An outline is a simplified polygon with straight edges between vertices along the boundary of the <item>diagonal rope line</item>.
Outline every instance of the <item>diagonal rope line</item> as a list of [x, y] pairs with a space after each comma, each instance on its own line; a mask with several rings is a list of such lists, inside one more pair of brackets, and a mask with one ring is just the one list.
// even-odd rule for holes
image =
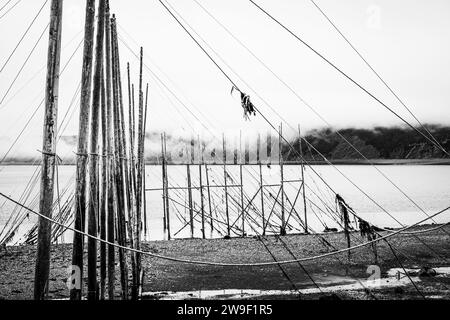
[[0, 70], [0, 74], [1, 74], [9, 62], [28, 33], [41, 13], [48, 1], [49, 0], [45, 0], [43, 4], [40, 8], [38, 12], [35, 16], [32, 21], [29, 25], [26, 30], [23, 34], [19, 41], [16, 45], [7, 59], [3, 65]]
[[4, 17], [16, 7], [22, 0], [18, 0], [17, 2], [13, 4], [10, 8], [8, 8], [6, 12], [0, 16], [0, 20]]
[[390, 107], [378, 98], [350, 76], [342, 70], [335, 64], [328, 59], [323, 55], [302, 39], [278, 20], [260, 6], [253, 1], [254, 0], [249, 0], [252, 4], [275, 22], [299, 41], [312, 51], [319, 57], [327, 63], [342, 75], [349, 80], [382, 106], [394, 115], [403, 122], [409, 127], [430, 142], [436, 147], [447, 155], [450, 156], [448, 152], [429, 137], [412, 125], [400, 115]]
[[320, 7], [314, 0], [310, 0], [310, 1], [333, 27], [347, 43], [352, 49], [361, 59], [366, 65], [383, 84], [392, 94], [403, 106], [418, 123], [424, 131], [428, 133], [433, 140], [442, 148], [443, 147], [428, 129], [416, 116], [412, 111], [404, 102], [392, 88], [381, 76], [368, 61], [343, 33], [331, 19]]
[[2, 105], [20, 75], [31, 57], [35, 51], [35, 50], [41, 41], [50, 24], [49, 22], [43, 30], [38, 39], [35, 43], [32, 49], [29, 53], [27, 57], [19, 70], [11, 83], [3, 97], [0, 101], [0, 105]]
[[[237, 42], [251, 55], [267, 70], [275, 77], [292, 93], [320, 119], [330, 127], [332, 127], [331, 123], [329, 122], [306, 101], [289, 85], [282, 79], [253, 52], [227, 28], [216, 18], [203, 6], [197, 0], [193, 0], [198, 6], [220, 26]], [[426, 215], [429, 215], [424, 209], [420, 207], [416, 201], [415, 201], [405, 192], [389, 177], [380, 169], [358, 149], [338, 130], [333, 130], [339, 137], [361, 156], [392, 185], [407, 199], [417, 208]], [[291, 129], [293, 128], [288, 124]]]

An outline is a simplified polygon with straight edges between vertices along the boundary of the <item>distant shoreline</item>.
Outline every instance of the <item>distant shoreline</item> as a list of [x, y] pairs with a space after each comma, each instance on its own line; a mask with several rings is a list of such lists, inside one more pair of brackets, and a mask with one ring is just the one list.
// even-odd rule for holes
[[[450, 165], [450, 159], [371, 159], [371, 164], [364, 160], [354, 159], [338, 159], [329, 161], [334, 165], [369, 165], [373, 164], [378, 165]], [[7, 162], [2, 164], [2, 166], [32, 166], [36, 165], [27, 161], [16, 161], [14, 162]], [[328, 165], [330, 164], [324, 161], [312, 160], [308, 160], [308, 164], [313, 165]], [[299, 165], [302, 163], [298, 161], [285, 161], [283, 165]], [[69, 162], [64, 162], [59, 166], [72, 166], [76, 164], [73, 160]], [[161, 164], [153, 161], [147, 161], [145, 165], [159, 165]], [[169, 163], [168, 165], [185, 165], [188, 163], [180, 163], [174, 164]], [[222, 163], [208, 163], [208, 165], [222, 165]], [[249, 163], [246, 165], [259, 165], [256, 163]], [[227, 165], [237, 165], [231, 162], [230, 161]], [[263, 166], [268, 164], [263, 162]], [[276, 165], [276, 162], [271, 164]], [[194, 163], [197, 165], [200, 163]]]

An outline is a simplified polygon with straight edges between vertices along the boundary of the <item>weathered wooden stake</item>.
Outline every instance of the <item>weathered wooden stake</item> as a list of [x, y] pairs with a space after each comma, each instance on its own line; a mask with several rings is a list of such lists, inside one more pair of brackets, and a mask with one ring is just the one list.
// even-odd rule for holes
[[[165, 161], [165, 176], [166, 182], [165, 180], [166, 189], [166, 193], [165, 197], [167, 216], [166, 215], [167, 220], [167, 226], [168, 240], [171, 240], [171, 235], [170, 220], [170, 216], [169, 197], [169, 181], [167, 167], [167, 158]], [[164, 132], [164, 158], [168, 157], [167, 156], [166, 135]]]
[[[43, 140], [42, 167], [39, 212], [46, 217], [51, 217], [53, 201], [55, 164], [57, 160], [56, 155], [57, 116], [58, 106], [59, 80], [61, 48], [62, 22], [62, 17], [63, 1], [52, 0], [51, 7], [49, 40], [47, 62], [47, 67], [44, 128]], [[35, 273], [34, 300], [43, 300], [48, 292], [48, 282], [50, 266], [51, 223], [40, 216], [39, 220], [37, 250]]]
[[190, 222], [191, 238], [194, 238], [194, 220], [193, 209], [192, 192], [191, 173], [190, 168], [190, 164], [187, 164], [187, 174], [188, 194], [188, 198], [189, 216]]
[[[76, 230], [85, 231], [86, 201], [88, 147], [89, 123], [91, 88], [91, 83], [93, 56], [94, 34], [95, 4], [95, 0], [86, 0], [86, 11], [84, 41], [83, 66], [82, 72], [80, 112], [79, 121], [76, 175], [75, 206], [75, 218], [74, 227]], [[72, 260], [72, 265], [79, 273], [81, 286], [72, 288], [70, 294], [70, 300], [81, 300], [83, 286], [82, 282], [83, 276], [83, 271], [84, 237], [78, 233], [74, 233]]]
[[[104, 68], [102, 68], [101, 79], [101, 109], [102, 141], [102, 150], [101, 173], [101, 191], [100, 214], [100, 238], [103, 240], [107, 240], [107, 223], [108, 191], [108, 155], [107, 114]], [[100, 299], [104, 301], [106, 294], [107, 263], [107, 250], [105, 242], [100, 242]]]
[[200, 138], [198, 138], [199, 148], [199, 158], [201, 155], [201, 164], [199, 164], [199, 181], [200, 187], [199, 185], [200, 191], [200, 195], [201, 211], [201, 215], [202, 233], [202, 238], [206, 240], [205, 227], [205, 220], [204, 201], [203, 185], [202, 178], [202, 164], [204, 160], [202, 151], [201, 146]]
[[309, 232], [308, 229], [307, 211], [306, 198], [306, 188], [304, 170], [305, 172], [305, 162], [303, 157], [302, 144], [301, 132], [300, 125], [298, 126], [299, 136], [299, 146], [301, 158], [301, 168], [302, 190], [303, 201], [304, 209], [304, 232], [307, 233]]
[[[89, 183], [90, 187], [89, 197], [88, 224], [88, 233], [92, 236], [97, 237], [98, 229], [99, 192], [99, 187], [98, 183], [99, 179], [99, 120], [100, 110], [101, 88], [101, 78], [103, 58], [103, 51], [105, 12], [105, 0], [100, 0], [98, 8], [97, 30], [95, 56], [95, 66], [93, 82], [93, 97], [91, 114], [90, 147], [89, 176], [90, 175]], [[97, 241], [88, 237], [88, 300], [98, 300], [97, 266]]]
[[[111, 20], [112, 59], [113, 63], [112, 73], [113, 77], [114, 110], [115, 150], [116, 167], [117, 209], [117, 229], [119, 244], [123, 246], [127, 245], [125, 214], [126, 207], [125, 198], [125, 187], [124, 180], [126, 169], [124, 162], [125, 155], [124, 150], [123, 141], [121, 137], [123, 131], [121, 123], [123, 119], [121, 116], [120, 112], [122, 101], [120, 79], [120, 68], [118, 52], [118, 46], [116, 20], [114, 14]], [[124, 249], [120, 248], [119, 253], [121, 275], [122, 297], [124, 300], [128, 300], [128, 266], [126, 253]]]
[[230, 225], [229, 212], [228, 199], [228, 195], [227, 180], [228, 182], [227, 176], [227, 174], [228, 176], [226, 162], [227, 164], [226, 143], [225, 136], [223, 133], [223, 157], [224, 177], [224, 184], [225, 204], [225, 208], [227, 224], [227, 236], [230, 237]]
[[[107, 119], [107, 125], [106, 132], [107, 136], [108, 164], [108, 204], [107, 227], [107, 234], [108, 242], [113, 243], [115, 242], [115, 214], [114, 207], [115, 199], [117, 199], [114, 175], [115, 175], [115, 168], [113, 155], [114, 149], [114, 135], [112, 134], [113, 122], [112, 97], [111, 88], [112, 82], [111, 67], [112, 69], [111, 52], [111, 30], [110, 17], [109, 0], [106, 0], [105, 19], [105, 31], [106, 83], [106, 97]], [[115, 249], [113, 245], [108, 245], [108, 297], [110, 300], [114, 300], [115, 286]]]
[[[243, 168], [242, 159], [240, 159], [240, 205], [241, 209], [242, 227], [242, 237], [245, 237], [245, 214], [244, 201], [243, 182]], [[241, 157], [242, 155], [242, 132], [240, 132], [240, 150], [239, 150]]]
[[208, 203], [209, 208], [210, 224], [210, 229], [211, 237], [214, 230], [213, 218], [212, 211], [211, 194], [210, 190], [209, 173], [208, 165], [207, 165], [205, 161], [204, 165], [205, 167], [206, 181], [207, 185]]
[[148, 101], [149, 85], [147, 82], [146, 89], [146, 97], [144, 119], [142, 136], [141, 138], [144, 145], [143, 150], [142, 158], [143, 164], [143, 174], [142, 172], [143, 178], [143, 191], [142, 189], [143, 198], [144, 230], [144, 239], [147, 240], [147, 213], [146, 190], [145, 192], [146, 186], [146, 174], [145, 153], [145, 149], [146, 129], [147, 119], [148, 105]]
[[265, 219], [265, 211], [264, 190], [263, 178], [262, 169], [262, 165], [260, 152], [261, 148], [261, 138], [260, 134], [258, 134], [257, 147], [257, 160], [259, 167], [260, 188], [261, 209], [262, 221], [262, 235], [265, 235], [265, 224], [266, 226]]
[[280, 124], [279, 131], [279, 161], [281, 180], [281, 224], [280, 235], [285, 235], [286, 233], [285, 218], [284, 197], [285, 199], [284, 188], [284, 167], [282, 151], [282, 124]]

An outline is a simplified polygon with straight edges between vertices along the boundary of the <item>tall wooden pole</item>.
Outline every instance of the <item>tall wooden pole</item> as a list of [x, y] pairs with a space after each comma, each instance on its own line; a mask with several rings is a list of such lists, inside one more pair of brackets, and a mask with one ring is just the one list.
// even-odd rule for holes
[[265, 235], [265, 224], [266, 226], [265, 219], [265, 210], [264, 191], [263, 178], [262, 169], [261, 154], [260, 156], [261, 146], [261, 138], [260, 134], [258, 134], [257, 147], [257, 162], [259, 166], [260, 189], [261, 208], [262, 218], [262, 235]]
[[[170, 216], [169, 197], [169, 191], [168, 193], [169, 185], [169, 181], [167, 167], [167, 158], [165, 161], [165, 176], [166, 182], [165, 180], [166, 189], [166, 193], [165, 197], [167, 216], [166, 215], [167, 222], [167, 226], [168, 240], [171, 240], [171, 235], [170, 220]], [[164, 157], [166, 158], [167, 153], [166, 144], [166, 135], [164, 132]]]
[[[120, 74], [120, 66], [118, 52], [118, 48], [116, 20], [114, 14], [111, 20], [111, 32], [112, 58], [113, 66], [112, 68], [114, 104], [114, 124], [116, 171], [117, 218], [118, 224], [117, 228], [119, 244], [123, 246], [127, 246], [125, 215], [126, 206], [125, 199], [125, 186], [124, 179], [126, 171], [124, 148], [122, 136], [123, 131], [122, 128], [123, 114], [121, 117], [122, 100]], [[128, 269], [127, 256], [125, 250], [121, 248], [119, 250], [119, 255], [121, 274], [122, 298], [127, 301], [128, 298]]]
[[205, 225], [205, 219], [204, 200], [203, 186], [202, 175], [202, 164], [204, 159], [201, 147], [200, 138], [198, 138], [199, 148], [199, 158], [201, 155], [201, 162], [198, 167], [199, 167], [199, 181], [200, 187], [199, 185], [200, 191], [200, 195], [201, 211], [201, 215], [202, 233], [202, 238], [206, 240]]
[[[75, 202], [75, 217], [74, 228], [77, 230], [85, 231], [85, 221], [86, 199], [88, 146], [91, 84], [94, 38], [95, 0], [86, 0], [86, 12], [84, 38], [84, 44], [83, 63], [81, 87], [81, 95], [78, 138], [78, 147], [77, 154]], [[78, 268], [80, 273], [80, 279], [83, 279], [83, 271], [84, 237], [78, 233], [74, 233], [72, 260], [72, 265]], [[82, 290], [83, 285], [79, 288], [73, 288], [70, 293], [71, 300], [81, 300]]]
[[[90, 177], [89, 182], [90, 185], [88, 219], [88, 233], [92, 236], [97, 236], [98, 226], [99, 194], [99, 188], [98, 184], [99, 174], [99, 146], [99, 126], [101, 83], [101, 79], [103, 56], [104, 26], [105, 20], [105, 0], [100, 0], [98, 7], [97, 29], [95, 55], [95, 66], [93, 82], [93, 98], [91, 114], [90, 150], [89, 173]], [[88, 240], [88, 300], [96, 300], [98, 296], [97, 269], [97, 240], [90, 238]]]
[[[56, 153], [57, 118], [58, 104], [59, 84], [61, 45], [63, 1], [52, 0], [51, 6], [50, 23], [50, 31], [47, 62], [46, 93], [46, 97], [43, 139], [43, 155], [40, 196], [39, 212], [46, 217], [51, 217], [53, 202]], [[41, 217], [39, 219], [37, 251], [35, 274], [34, 300], [43, 300], [48, 292], [48, 282], [50, 266], [51, 224], [48, 220]]]
[[[240, 204], [241, 208], [242, 228], [242, 237], [245, 237], [245, 214], [244, 201], [243, 182], [243, 165], [241, 160], [239, 165], [240, 173]], [[240, 150], [239, 150], [241, 157], [242, 155], [242, 132], [240, 132]]]
[[280, 168], [281, 184], [281, 227], [280, 232], [281, 236], [286, 234], [285, 217], [284, 198], [285, 200], [284, 187], [284, 164], [282, 152], [282, 124], [280, 124], [279, 135], [279, 164]]
[[226, 165], [227, 161], [226, 148], [226, 143], [225, 136], [223, 133], [223, 157], [224, 177], [224, 183], [225, 203], [225, 208], [227, 224], [227, 236], [231, 236], [230, 229], [229, 209], [228, 202], [228, 195], [227, 180], [228, 182], [227, 176], [227, 172]]
[[[143, 159], [144, 155], [144, 133], [143, 135], [144, 127], [144, 102], [143, 83], [142, 79], [143, 75], [143, 49], [141, 46], [140, 53], [140, 62], [139, 85], [139, 99], [138, 122], [138, 147], [137, 153], [138, 157], [137, 162], [137, 169], [136, 214], [136, 223], [135, 228], [136, 232], [135, 237], [135, 248], [140, 251], [140, 246], [142, 226], [142, 205], [143, 207], [142, 198], [143, 192], [142, 188], [143, 182], [143, 177], [144, 163]], [[137, 291], [133, 294], [133, 298], [137, 300], [140, 286], [141, 262], [141, 256], [139, 252], [136, 252], [136, 259]], [[134, 117], [134, 109], [133, 111], [133, 119]], [[134, 137], [134, 129], [132, 134]]]
[[[110, 17], [109, 0], [106, 0], [105, 18], [106, 22], [105, 25], [106, 75], [106, 98], [107, 120], [107, 125], [106, 132], [107, 136], [108, 164], [108, 199], [107, 234], [108, 242], [113, 243], [115, 242], [115, 216], [114, 205], [117, 194], [115, 197], [115, 190], [114, 175], [115, 173], [113, 153], [114, 141], [114, 135], [112, 134], [113, 122], [112, 97], [111, 88], [112, 82], [111, 67], [112, 69], [111, 52], [111, 28]], [[115, 249], [113, 245], [108, 245], [108, 297], [111, 301], [114, 299], [115, 287]]]
[[303, 155], [302, 144], [301, 132], [300, 125], [298, 126], [299, 136], [299, 146], [301, 158], [301, 171], [302, 187], [302, 191], [304, 210], [304, 232], [308, 234], [308, 224], [307, 215], [306, 194], [306, 188], [304, 172], [305, 168]]
[[162, 169], [162, 182], [163, 188], [162, 192], [163, 208], [163, 225], [164, 237], [166, 237], [167, 231], [167, 213], [165, 197], [166, 197], [166, 181], [165, 175], [166, 173], [165, 168], [165, 164], [164, 143], [164, 135], [165, 134], [161, 133], [161, 149]]
[[144, 115], [143, 130], [141, 139], [143, 144], [142, 163], [143, 169], [142, 167], [143, 185], [142, 195], [143, 197], [143, 211], [144, 219], [143, 217], [144, 227], [144, 239], [147, 240], [147, 213], [146, 190], [145, 192], [146, 186], [146, 174], [145, 153], [145, 149], [146, 129], [147, 119], [148, 105], [148, 101], [149, 85], [147, 82], [146, 89], [145, 110]]
[[211, 237], [214, 229], [212, 210], [211, 195], [210, 189], [209, 172], [208, 166], [205, 161], [204, 165], [205, 167], [206, 181], [207, 185], [208, 203], [209, 210], [210, 224], [210, 229]]
[[[193, 208], [192, 189], [191, 172], [190, 168], [190, 164], [188, 163], [186, 169], [187, 167], [187, 175], [188, 199], [189, 215], [189, 219], [191, 234], [191, 238], [194, 238], [194, 219]], [[192, 164], [193, 160], [193, 155], [191, 155], [191, 159], [190, 161]], [[192, 154], [192, 149], [191, 152]]]
[[[101, 185], [102, 183], [101, 191], [100, 214], [100, 238], [103, 240], [107, 240], [107, 218], [108, 196], [108, 174], [109, 170], [108, 167], [109, 163], [108, 158], [108, 153], [107, 116], [106, 95], [104, 71], [103, 67], [101, 82], [101, 103], [102, 147], [101, 176]], [[105, 242], [100, 242], [100, 299], [104, 301], [106, 294], [107, 263], [107, 250]]]

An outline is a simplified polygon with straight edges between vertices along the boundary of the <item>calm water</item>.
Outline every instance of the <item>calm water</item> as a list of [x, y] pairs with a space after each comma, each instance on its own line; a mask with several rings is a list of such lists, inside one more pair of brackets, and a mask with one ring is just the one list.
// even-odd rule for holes
[[[347, 201], [358, 213], [369, 221], [380, 226], [398, 227], [396, 220], [406, 225], [422, 219], [426, 216], [377, 171], [369, 166], [346, 165], [336, 167], [368, 195], [362, 193], [335, 169], [329, 166], [315, 166], [307, 169], [305, 173], [308, 223], [316, 231], [322, 231], [325, 225], [329, 227], [336, 227], [337, 223], [330, 218], [329, 213], [335, 206], [332, 193], [325, 185], [321, 178]], [[450, 185], [447, 180], [450, 175], [450, 166], [380, 166], [378, 167], [427, 213], [432, 214], [450, 205]], [[0, 172], [0, 191], [19, 200], [29, 185], [30, 179], [40, 167], [26, 166], [6, 166]], [[173, 190], [168, 194], [171, 199], [170, 210], [171, 234], [177, 237], [186, 237], [190, 235], [189, 227], [182, 228], [189, 216], [186, 190]], [[148, 190], [147, 198], [148, 239], [164, 239], [162, 191], [158, 190]], [[259, 222], [261, 218], [255, 214], [253, 210], [261, 210], [261, 194], [255, 195], [259, 187], [259, 166], [246, 166], [243, 170], [244, 191], [246, 198], [245, 207], [254, 196], [249, 215]], [[279, 191], [280, 171], [279, 166], [263, 166], [263, 178], [266, 185], [274, 185], [265, 188], [265, 213], [267, 217], [275, 203], [274, 199]], [[294, 181], [285, 184], [286, 195], [292, 203], [296, 199], [300, 184], [301, 170], [299, 166], [285, 166], [284, 181]], [[220, 187], [211, 187], [211, 206], [215, 223], [223, 228], [225, 205], [224, 189]], [[64, 190], [73, 191], [75, 166], [61, 166], [58, 174], [60, 190], [63, 200], [69, 193], [64, 194]], [[240, 226], [240, 191], [238, 187], [230, 187], [229, 208], [230, 220]], [[169, 184], [174, 187], [182, 187], [186, 185], [186, 166], [169, 166]], [[161, 189], [161, 166], [146, 166], [146, 189]], [[211, 186], [223, 186], [223, 166], [210, 166], [208, 173]], [[0, 232], [15, 208], [13, 204], [0, 200]], [[36, 179], [29, 196], [23, 202], [32, 208], [37, 209], [37, 197], [40, 179]], [[240, 183], [239, 166], [227, 166], [229, 174], [228, 185], [236, 185]], [[15, 241], [19, 241], [21, 235], [38, 220], [31, 214], [17, 234]], [[199, 186], [199, 166], [191, 166], [192, 186]], [[196, 211], [200, 211], [200, 190], [193, 190], [193, 200]], [[297, 213], [303, 217], [303, 200], [300, 195], [294, 207]], [[296, 221], [295, 212], [292, 211], [291, 223], [294, 231], [302, 228]], [[435, 218], [435, 222], [446, 222], [450, 220], [450, 212]], [[275, 211], [271, 219], [275, 226], [278, 222], [279, 206], [275, 205]], [[206, 188], [204, 192], [204, 209], [209, 213], [209, 205]], [[196, 236], [201, 235], [199, 219], [194, 229]], [[203, 166], [202, 171], [203, 184], [206, 185], [206, 172]], [[72, 237], [68, 232], [61, 240], [70, 241]], [[287, 205], [286, 216], [291, 212], [291, 206]], [[207, 219], [207, 236], [211, 233]], [[250, 235], [253, 231], [247, 226], [246, 230]], [[255, 222], [254, 231], [259, 232]], [[221, 236], [217, 232], [212, 236]], [[371, 197], [375, 201], [369, 200], [367, 196]]]

